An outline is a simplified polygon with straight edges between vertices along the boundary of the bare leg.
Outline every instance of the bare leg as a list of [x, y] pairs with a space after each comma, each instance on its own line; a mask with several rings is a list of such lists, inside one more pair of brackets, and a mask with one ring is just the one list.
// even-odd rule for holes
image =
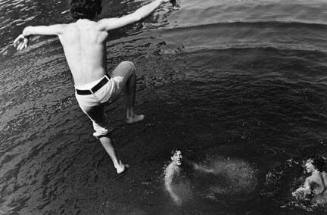
[[99, 139], [101, 143], [110, 157], [117, 172], [119, 174], [125, 171], [125, 168], [129, 166], [127, 164], [123, 164], [117, 157], [114, 149], [111, 143], [111, 139], [110, 138], [106, 136], [103, 136], [99, 138]]
[[134, 112], [136, 85], [136, 77], [135, 70], [133, 70], [127, 81], [125, 88], [126, 100], [126, 119], [127, 123], [132, 123], [138, 121], [143, 120], [144, 116], [145, 115], [136, 115]]
[[110, 157], [117, 172], [119, 174], [125, 171], [126, 167], [128, 167], [128, 165], [123, 163], [118, 159], [113, 146], [112, 147], [112, 142], [108, 135], [107, 136], [108, 131], [106, 128], [106, 118], [104, 112], [104, 104], [99, 104], [101, 105], [91, 107], [86, 110], [85, 112], [87, 115], [92, 121], [93, 122], [93, 126], [96, 132], [100, 133], [96, 135], [109, 156]]
[[120, 63], [115, 70], [114, 70], [112, 74], [112, 78], [117, 78], [120, 80], [119, 83], [119, 88], [124, 90], [126, 97], [126, 122], [129, 123], [133, 123], [144, 120], [144, 115], [139, 115], [135, 114], [134, 109], [135, 104], [136, 88], [136, 80], [135, 67], [133, 63], [128, 61], [123, 61], [125, 62]]

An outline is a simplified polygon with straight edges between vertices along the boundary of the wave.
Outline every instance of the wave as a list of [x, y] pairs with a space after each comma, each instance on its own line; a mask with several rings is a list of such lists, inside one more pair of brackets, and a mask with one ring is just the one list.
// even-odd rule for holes
[[247, 26], [274, 27], [305, 27], [317, 29], [327, 29], [327, 24], [322, 22], [315, 22], [293, 21], [281, 20], [277, 20], [275, 21], [251, 21], [245, 22], [239, 21], [235, 21], [219, 22], [206, 24], [194, 25], [176, 27], [167, 27], [163, 29], [167, 30], [171, 30], [186, 29], [198, 27], [199, 29], [200, 27], [204, 28], [212, 26], [221, 27], [231, 26], [234, 27], [243, 26]]
[[226, 52], [231, 51], [252, 50], [262, 50], [279, 52], [293, 52], [298, 54], [305, 53], [309, 54], [309, 53], [322, 56], [327, 58], [327, 50], [318, 50], [314, 48], [308, 47], [291, 46], [287, 46], [283, 45], [279, 46], [275, 44], [268, 44], [259, 43], [255, 44], [238, 44], [240, 45], [233, 44], [221, 46], [213, 47], [209, 45], [208, 46], [202, 45], [204, 46], [197, 46], [185, 48], [181, 50], [180, 48], [177, 48], [177, 50], [173, 49], [173, 50], [168, 49], [163, 51], [163, 53], [167, 54], [186, 53], [198, 53], [208, 51], [224, 51]]
[[190, 26], [165, 29], [160, 29], [158, 33], [171, 47], [178, 47], [184, 51], [191, 51], [205, 49], [218, 49], [241, 48], [265, 48], [269, 47], [286, 50], [297, 50], [314, 51], [327, 52], [327, 40], [325, 36], [327, 32], [327, 25], [319, 23], [284, 22], [275, 21], [271, 21], [267, 22], [229, 22]]
[[269, 45], [270, 44], [264, 45], [260, 44], [254, 45], [235, 46], [227, 46], [229, 45], [218, 47], [204, 47], [206, 46], [190, 48], [185, 50], [183, 50], [183, 52], [196, 54], [197, 53], [206, 53], [207, 51], [211, 52], [212, 51], [222, 51], [226, 52], [230, 51], [233, 52], [257, 50], [258, 51], [263, 50], [261, 51], [279, 52], [292, 53], [300, 55], [303, 54], [312, 55], [316, 56], [320, 58], [325, 58], [327, 57], [327, 53], [325, 51], [308, 49], [302, 48], [300, 49], [296, 47], [283, 47], [273, 46], [273, 44]]

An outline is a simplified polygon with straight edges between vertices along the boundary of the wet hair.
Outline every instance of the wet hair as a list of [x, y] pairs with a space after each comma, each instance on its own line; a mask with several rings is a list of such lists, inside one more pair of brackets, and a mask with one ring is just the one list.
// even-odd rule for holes
[[321, 157], [315, 157], [308, 160], [312, 160], [312, 164], [317, 170], [321, 171], [325, 171], [325, 160]]
[[70, 11], [71, 15], [75, 20], [80, 19], [87, 19], [91, 20], [97, 17], [95, 16], [99, 14], [100, 14], [102, 8], [101, 5], [101, 0], [71, 0], [71, 7]]

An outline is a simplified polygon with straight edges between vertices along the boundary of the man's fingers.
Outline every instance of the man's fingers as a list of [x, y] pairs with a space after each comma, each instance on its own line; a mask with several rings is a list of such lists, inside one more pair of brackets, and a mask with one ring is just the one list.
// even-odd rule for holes
[[26, 48], [27, 47], [27, 43], [24, 41], [21, 45], [20, 50], [22, 50]]
[[16, 47], [19, 51], [23, 49], [27, 48], [28, 44], [28, 39], [22, 35], [18, 36], [16, 40], [14, 42], [14, 47]]
[[19, 43], [18, 48], [17, 46], [17, 50], [19, 50], [19, 51], [23, 49], [24, 43]]
[[18, 44], [17, 49], [19, 52], [21, 49], [22, 44], [20, 44], [22, 43]]
[[28, 39], [26, 38], [24, 38], [23, 46], [23, 50], [25, 48], [27, 48], [28, 44]]
[[28, 38], [24, 37], [22, 34], [20, 35], [15, 39], [13, 43], [14, 47], [17, 47], [17, 50], [21, 50], [27, 47], [28, 42]]
[[19, 42], [20, 41], [16, 39], [13, 44], [14, 47], [17, 47]]
[[13, 44], [15, 47], [16, 47], [19, 40], [18, 36], [14, 41]]
[[18, 46], [17, 45], [20, 41], [20, 40], [24, 38], [24, 36], [23, 35], [19, 35], [14, 41], [14, 46]]

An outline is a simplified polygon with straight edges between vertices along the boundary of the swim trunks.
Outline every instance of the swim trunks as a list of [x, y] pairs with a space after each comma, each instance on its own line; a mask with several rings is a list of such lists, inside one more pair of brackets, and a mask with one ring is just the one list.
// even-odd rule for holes
[[[79, 105], [83, 112], [89, 117], [92, 122], [94, 130], [93, 136], [97, 138], [107, 135], [109, 132], [107, 125], [107, 122], [104, 111], [104, 103], [108, 102], [110, 98], [120, 93], [121, 89], [120, 88], [121, 84], [120, 83], [122, 78], [120, 77], [109, 78], [106, 74], [105, 76], [97, 80], [83, 85], [75, 86], [75, 95]], [[107, 79], [106, 83], [94, 92], [84, 95], [79, 95], [76, 91], [77, 89], [83, 91], [87, 91], [93, 88], [101, 82], [105, 82], [105, 79]]]

